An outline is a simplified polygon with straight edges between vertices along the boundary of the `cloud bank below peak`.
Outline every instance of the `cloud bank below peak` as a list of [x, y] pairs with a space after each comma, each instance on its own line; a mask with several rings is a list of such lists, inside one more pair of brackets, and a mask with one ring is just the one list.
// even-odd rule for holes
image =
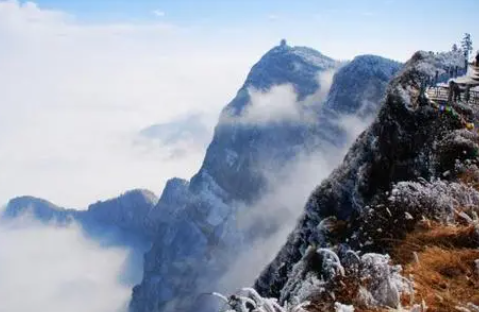
[[309, 109], [313, 107], [317, 111], [325, 101], [332, 84], [334, 75], [338, 69], [331, 69], [319, 73], [316, 79], [321, 87], [314, 93], [302, 100], [298, 100], [299, 96], [295, 90], [294, 86], [290, 84], [275, 85], [266, 91], [256, 89], [250, 87], [247, 91], [250, 99], [249, 103], [239, 117], [236, 116], [226, 119], [226, 122], [237, 122], [249, 125], [267, 125], [285, 123], [313, 123], [317, 122], [317, 116]]
[[65, 311], [76, 312], [88, 311], [93, 312], [125, 312], [131, 291], [131, 286], [122, 282], [120, 277], [128, 254], [127, 249], [102, 247], [84, 237], [79, 227], [74, 225], [67, 227], [57, 227], [53, 225], [47, 225], [25, 218], [14, 221], [0, 221], [0, 298], [2, 310], [7, 311], [25, 312], [38, 311], [61, 312]]

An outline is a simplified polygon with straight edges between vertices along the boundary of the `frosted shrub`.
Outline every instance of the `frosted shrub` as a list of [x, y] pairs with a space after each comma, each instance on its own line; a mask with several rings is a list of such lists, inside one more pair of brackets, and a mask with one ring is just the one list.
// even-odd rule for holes
[[[403, 293], [411, 294], [413, 291], [411, 282], [401, 277], [401, 266], [391, 266], [389, 256], [385, 255], [370, 253], [359, 256], [351, 250], [345, 251], [342, 259], [331, 249], [320, 248], [315, 253], [321, 257], [315, 258], [307, 254], [294, 268], [288, 282], [281, 295], [281, 301], [286, 300], [296, 304], [308, 300], [333, 300], [344, 291], [353, 296], [348, 299], [364, 306], [384, 306], [395, 308], [400, 307], [400, 298]], [[307, 261], [320, 261], [321, 272], [315, 272], [306, 269], [311, 266]], [[349, 311], [344, 309], [340, 311]]]
[[280, 305], [275, 298], [263, 298], [253, 288], [244, 288], [235, 294], [228, 297], [228, 298], [218, 293], [211, 293], [225, 303], [225, 308], [219, 312], [307, 312], [304, 308], [310, 303], [306, 301], [297, 305], [291, 306], [286, 303], [284, 307]]
[[399, 205], [404, 211], [417, 218], [425, 217], [437, 219], [441, 221], [448, 222], [454, 220], [455, 207], [461, 207], [473, 209], [479, 204], [479, 193], [474, 189], [463, 184], [446, 182], [438, 180], [430, 183], [426, 182], [421, 183], [417, 182], [401, 182], [394, 186], [392, 194], [388, 200], [393, 204]]
[[400, 301], [401, 293], [409, 293], [413, 292], [411, 283], [401, 276], [400, 272], [402, 270], [400, 266], [391, 266], [389, 256], [385, 255], [369, 253], [371, 254], [366, 254], [361, 257], [361, 264], [360, 277], [363, 287], [361, 295], [362, 299], [366, 299], [366, 302], [361, 302], [368, 306], [372, 305], [389, 306], [387, 307], [398, 308], [400, 305]]

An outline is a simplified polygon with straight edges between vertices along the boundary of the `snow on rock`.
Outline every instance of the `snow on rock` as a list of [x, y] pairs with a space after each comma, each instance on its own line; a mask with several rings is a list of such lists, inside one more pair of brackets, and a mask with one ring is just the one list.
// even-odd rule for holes
[[[401, 234], [404, 227], [412, 226], [422, 212], [443, 216], [452, 213], [452, 204], [477, 205], [477, 192], [464, 186], [439, 180], [445, 170], [450, 170], [449, 180], [459, 175], [465, 166], [472, 167], [477, 151], [474, 135], [466, 133], [461, 122], [452, 116], [440, 115], [422, 94], [425, 82], [434, 77], [436, 71], [445, 71], [448, 67], [461, 61], [455, 55], [417, 52], [389, 85], [382, 106], [375, 121], [356, 141], [342, 163], [311, 195], [305, 207], [304, 213], [285, 244], [276, 257], [257, 279], [255, 287], [262, 296], [280, 298], [280, 302], [292, 299], [302, 288], [301, 284], [310, 285], [314, 273], [319, 280], [316, 288], [330, 290], [319, 277], [324, 277], [327, 272], [319, 259], [312, 258], [314, 264], [306, 265], [305, 260], [308, 256], [309, 246], [336, 248], [341, 262], [345, 260], [345, 253], [338, 251], [351, 249], [366, 252], [360, 259], [374, 283], [360, 287], [360, 292], [367, 303], [398, 307], [400, 292], [407, 290], [408, 284], [400, 276], [398, 268], [387, 266], [388, 259], [374, 251], [382, 251], [382, 243], [375, 238], [394, 237]], [[333, 229], [341, 225], [342, 231], [327, 231], [319, 224], [326, 218], [332, 221], [337, 220]], [[474, 120], [476, 111], [461, 111], [464, 119]], [[415, 207], [409, 210], [400, 210], [401, 207]]]
[[334, 308], [335, 306], [335, 312], [354, 312], [355, 310], [353, 306], [351, 305], [346, 305], [336, 302]]
[[[322, 255], [318, 258], [311, 248], [293, 268], [289, 276], [288, 282], [281, 291], [280, 302], [288, 302], [296, 305], [309, 300], [313, 303], [320, 302], [324, 303], [323, 296], [335, 299], [335, 292], [342, 292], [340, 284], [346, 287], [359, 289], [356, 301], [363, 306], [385, 306], [393, 308], [399, 307], [402, 293], [412, 293], [412, 283], [401, 276], [402, 267], [391, 265], [389, 256], [380, 254], [368, 253], [360, 257], [352, 251], [347, 252], [352, 258], [343, 255], [343, 264], [334, 250], [321, 248], [317, 251]], [[351, 285], [351, 279], [353, 279], [353, 285]]]
[[362, 268], [360, 272], [360, 279], [368, 281], [365, 290], [371, 295], [366, 297], [373, 298], [373, 302], [364, 302], [368, 305], [373, 306], [385, 306], [395, 308], [401, 307], [400, 306], [401, 293], [408, 292], [408, 293], [412, 292], [412, 283], [404, 279], [400, 274], [402, 269], [400, 266], [391, 266], [389, 256], [385, 255], [369, 253], [362, 256], [361, 261]]
[[325, 104], [325, 108], [336, 113], [351, 114], [356, 114], [359, 112], [359, 116], [366, 116], [369, 114], [377, 112], [378, 102], [385, 94], [384, 92], [390, 80], [401, 68], [402, 64], [378, 56], [370, 55], [364, 55], [357, 57], [349, 63], [343, 66], [333, 78], [333, 83]]
[[233, 295], [226, 297], [224, 295], [214, 292], [210, 294], [219, 299], [223, 304], [221, 310], [227, 312], [307, 312], [306, 308], [309, 304], [309, 302], [304, 302], [298, 305], [292, 305], [287, 303], [283, 306], [280, 305], [275, 298], [263, 298], [253, 288], [243, 288]]
[[470, 207], [475, 210], [479, 203], [479, 192], [472, 187], [457, 183], [450, 183], [446, 181], [437, 180], [430, 183], [412, 182], [408, 181], [400, 182], [393, 187], [392, 194], [389, 198], [391, 204], [399, 205], [404, 212], [409, 214], [413, 218], [420, 218], [425, 216], [446, 222], [454, 219], [455, 207]]
[[134, 190], [128, 191], [118, 197], [104, 201], [100, 201], [89, 206], [86, 216], [100, 223], [114, 225], [124, 229], [144, 234], [151, 237], [154, 231], [148, 217], [150, 212], [156, 204], [158, 200], [155, 194], [147, 190], [138, 189]]

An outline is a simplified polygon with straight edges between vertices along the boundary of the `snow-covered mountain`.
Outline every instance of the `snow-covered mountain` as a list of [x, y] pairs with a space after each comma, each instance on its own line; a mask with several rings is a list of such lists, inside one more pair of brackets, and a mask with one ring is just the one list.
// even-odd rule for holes
[[391, 78], [399, 70], [399, 64], [394, 65], [390, 60], [378, 56], [370, 55], [364, 55], [357, 57], [334, 76], [334, 81], [327, 100], [325, 107], [336, 113], [343, 114], [359, 114], [362, 116], [369, 116], [374, 115], [378, 108], [378, 94], [383, 94]]
[[248, 244], [255, 236], [264, 234], [250, 229], [246, 234], [238, 225], [237, 216], [248, 212], [267, 191], [271, 191], [270, 178], [301, 155], [331, 153], [332, 149], [346, 149], [352, 125], [345, 121], [356, 118], [366, 123], [375, 116], [388, 82], [401, 67], [400, 63], [374, 56], [361, 56], [348, 63], [340, 63], [310, 48], [289, 46], [283, 43], [265, 54], [253, 68], [234, 99], [222, 111], [213, 139], [207, 150], [203, 164], [199, 171], [190, 181], [174, 178], [167, 183], [159, 200], [147, 191], [131, 191], [118, 198], [94, 204], [85, 212], [63, 209], [35, 198], [14, 199], [8, 205], [6, 215], [14, 218], [26, 210], [32, 211], [34, 216], [45, 221], [55, 219], [60, 221], [74, 219], [86, 224], [95, 223], [95, 229], [102, 225], [114, 225], [123, 230], [139, 234], [148, 242], [152, 241], [152, 248], [146, 253], [142, 283], [134, 288], [130, 309], [134, 312], [172, 311], [199, 311], [193, 306], [199, 293], [216, 290], [216, 282], [239, 252], [248, 248]]
[[[282, 45], [272, 49], [253, 67], [244, 85], [239, 91], [236, 97], [222, 112], [213, 140], [208, 148], [202, 168], [189, 182], [176, 179], [169, 182], [155, 210], [160, 230], [151, 250], [146, 255], [143, 282], [134, 289], [131, 307], [134, 312], [199, 310], [195, 303], [198, 293], [215, 290], [215, 282], [240, 250], [248, 247], [248, 241], [237, 225], [237, 209], [248, 209], [261, 195], [267, 187], [265, 172], [275, 172], [301, 152], [314, 152], [334, 144], [339, 146], [345, 144], [341, 126], [323, 112], [323, 103], [330, 103], [329, 111], [335, 111], [335, 99], [315, 99], [314, 95], [323, 87], [319, 78], [323, 73], [337, 70], [341, 64], [311, 49]], [[376, 100], [377, 104], [383, 96], [387, 82], [400, 69], [400, 64], [377, 57], [366, 57], [374, 61], [366, 62], [360, 57], [340, 69], [331, 89], [336, 90], [345, 82], [339, 78], [344, 77], [370, 87], [363, 93], [351, 96], [350, 102], [353, 107], [347, 114], [353, 114], [363, 107], [366, 100]], [[297, 96], [293, 103], [309, 118], [295, 121], [290, 120], [278, 122], [242, 122], [255, 102], [252, 98], [252, 90], [271, 91], [276, 86], [285, 84], [291, 85]], [[273, 102], [271, 106], [272, 114], [276, 108]], [[377, 89], [371, 88], [381, 81]], [[351, 75], [340, 75], [347, 71]]]

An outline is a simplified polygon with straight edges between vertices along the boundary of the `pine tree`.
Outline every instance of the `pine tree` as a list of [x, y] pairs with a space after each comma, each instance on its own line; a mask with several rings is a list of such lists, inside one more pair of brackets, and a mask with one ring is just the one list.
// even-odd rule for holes
[[452, 48], [452, 52], [457, 53], [459, 49], [458, 48], [457, 44], [453, 44]]
[[462, 49], [466, 58], [468, 59], [470, 54], [473, 50], [473, 43], [471, 39], [471, 35], [469, 33], [465, 33], [465, 35], [461, 43], [462, 47]]

